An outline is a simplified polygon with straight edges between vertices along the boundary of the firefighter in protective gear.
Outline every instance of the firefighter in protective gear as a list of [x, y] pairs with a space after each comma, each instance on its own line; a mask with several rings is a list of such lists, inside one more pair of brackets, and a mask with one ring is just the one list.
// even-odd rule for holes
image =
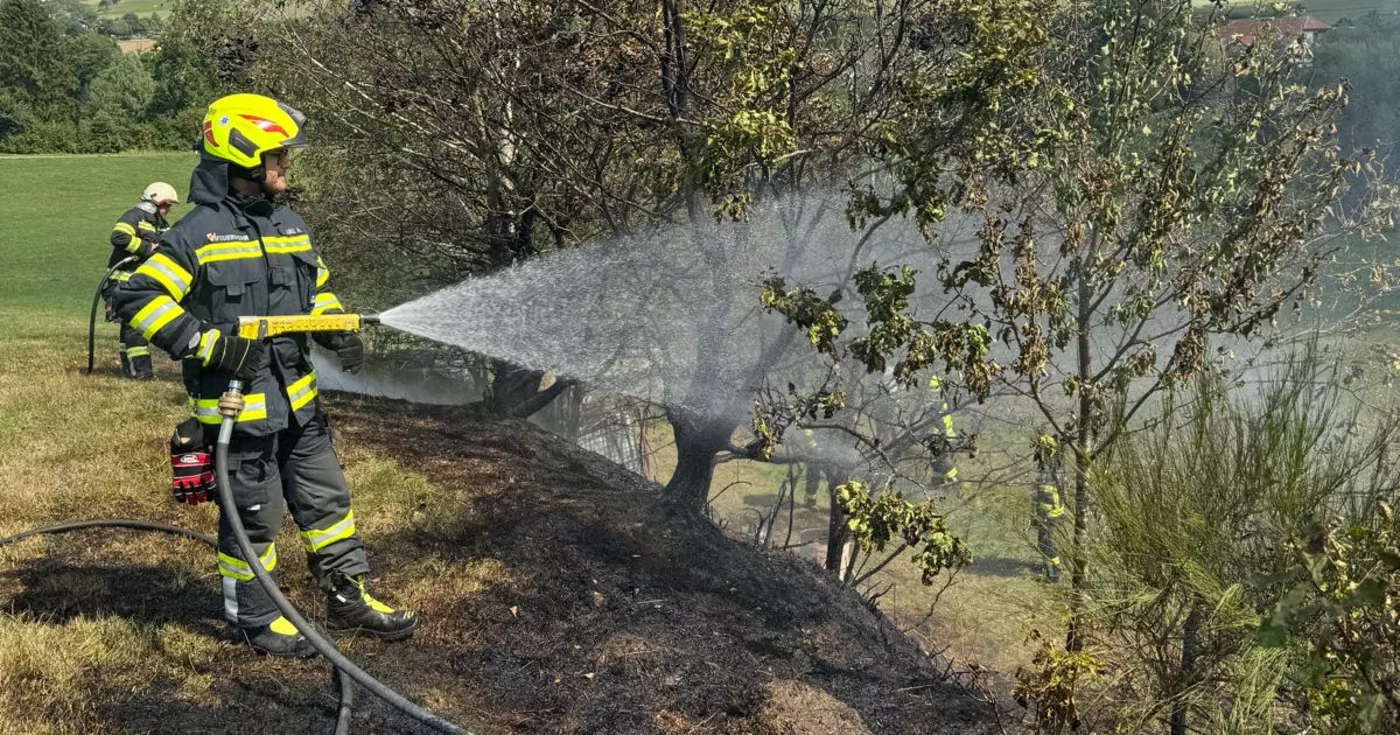
[[954, 427], [952, 413], [942, 390], [942, 383], [937, 375], [930, 377], [929, 389], [937, 394], [940, 402], [939, 429], [931, 443], [935, 453], [932, 463], [934, 487], [946, 487], [955, 489], [958, 482], [958, 469], [953, 461], [954, 447], [959, 443], [959, 436]]
[[[279, 562], [275, 540], [287, 506], [298, 527], [312, 575], [327, 597], [328, 627], [396, 641], [411, 636], [421, 618], [375, 599], [365, 585], [369, 568], [351, 507], [351, 500], [320, 403], [306, 334], [283, 335], [261, 342], [237, 337], [236, 322], [240, 316], [323, 314], [343, 310], [305, 221], [273, 198], [286, 190], [291, 151], [305, 145], [305, 115], [273, 99], [254, 94], [236, 94], [213, 101], [204, 117], [201, 159], [192, 176], [189, 198], [195, 208], [161, 238], [160, 246], [114, 294], [120, 318], [156, 346], [182, 360], [184, 380], [195, 417], [212, 437], [220, 420], [216, 402], [232, 376], [245, 379], [245, 407], [237, 419], [229, 451], [229, 473], [235, 505], [257, 553], [257, 559], [243, 559], [227, 521], [220, 521], [217, 563], [221, 575], [225, 614], [239, 636], [260, 651], [287, 658], [315, 655], [309, 644], [279, 612], [252, 574], [252, 563], [272, 573]], [[343, 368], [354, 370], [364, 355], [359, 336], [347, 333], [317, 339], [340, 355]]]
[[[110, 235], [110, 242], [113, 248], [107, 267], [111, 269], [129, 258], [136, 258], [117, 269], [104, 285], [103, 297], [107, 304], [108, 320], [115, 320], [115, 310], [110, 297], [120, 283], [126, 281], [145, 259], [155, 252], [160, 236], [169, 228], [167, 217], [172, 206], [179, 203], [178, 194], [172, 186], [164, 182], [154, 182], [144, 189], [140, 201], [119, 218]], [[149, 380], [154, 378], [148, 341], [137, 331], [123, 324], [119, 337], [119, 355], [123, 375], [136, 379]]]
[[1056, 538], [1066, 510], [1061, 502], [1059, 484], [1056, 469], [1058, 465], [1059, 445], [1053, 437], [1042, 435], [1036, 439], [1034, 451], [1038, 472], [1033, 499], [1033, 525], [1037, 533], [1037, 545], [1044, 562], [1044, 577], [1047, 582], [1056, 583], [1060, 579], [1061, 561], [1057, 546]]

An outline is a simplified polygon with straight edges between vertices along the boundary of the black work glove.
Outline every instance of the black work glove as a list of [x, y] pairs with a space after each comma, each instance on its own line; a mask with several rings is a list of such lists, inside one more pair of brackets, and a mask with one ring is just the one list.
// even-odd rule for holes
[[229, 377], [240, 380], [247, 384], [253, 380], [263, 360], [265, 348], [261, 342], [240, 337], [236, 335], [225, 335], [217, 330], [212, 330], [201, 337], [197, 353], [205, 366]]
[[363, 342], [357, 333], [350, 332], [317, 335], [316, 341], [323, 347], [336, 352], [342, 369], [346, 372], [353, 374], [357, 372], [363, 364], [365, 355]]

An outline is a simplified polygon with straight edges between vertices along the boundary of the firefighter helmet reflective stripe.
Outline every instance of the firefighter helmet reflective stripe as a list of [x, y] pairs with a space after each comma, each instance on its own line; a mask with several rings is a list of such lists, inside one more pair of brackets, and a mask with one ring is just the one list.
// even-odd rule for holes
[[203, 151], [207, 154], [247, 169], [254, 169], [263, 165], [262, 154], [281, 149], [303, 147], [307, 142], [304, 132], [306, 115], [274, 99], [261, 95], [241, 93], [222, 97], [210, 104], [202, 123]]
[[152, 182], [144, 191], [141, 197], [142, 201], [149, 202], [158, 206], [165, 204], [179, 204], [179, 197], [174, 187], [167, 183], [163, 182]]

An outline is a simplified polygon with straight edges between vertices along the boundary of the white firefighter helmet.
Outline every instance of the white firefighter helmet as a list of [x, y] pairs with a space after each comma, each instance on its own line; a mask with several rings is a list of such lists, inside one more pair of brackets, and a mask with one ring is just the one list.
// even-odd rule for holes
[[158, 206], [166, 204], [179, 204], [179, 197], [174, 187], [167, 183], [163, 182], [153, 182], [143, 192], [141, 197], [142, 201], [149, 202]]

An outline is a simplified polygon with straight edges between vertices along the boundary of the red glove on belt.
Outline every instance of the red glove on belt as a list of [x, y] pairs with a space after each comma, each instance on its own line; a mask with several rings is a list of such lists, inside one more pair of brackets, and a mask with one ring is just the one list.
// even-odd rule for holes
[[192, 417], [177, 427], [171, 442], [172, 492], [176, 502], [194, 505], [208, 501], [217, 491], [213, 454], [210, 447], [203, 441], [203, 427]]

